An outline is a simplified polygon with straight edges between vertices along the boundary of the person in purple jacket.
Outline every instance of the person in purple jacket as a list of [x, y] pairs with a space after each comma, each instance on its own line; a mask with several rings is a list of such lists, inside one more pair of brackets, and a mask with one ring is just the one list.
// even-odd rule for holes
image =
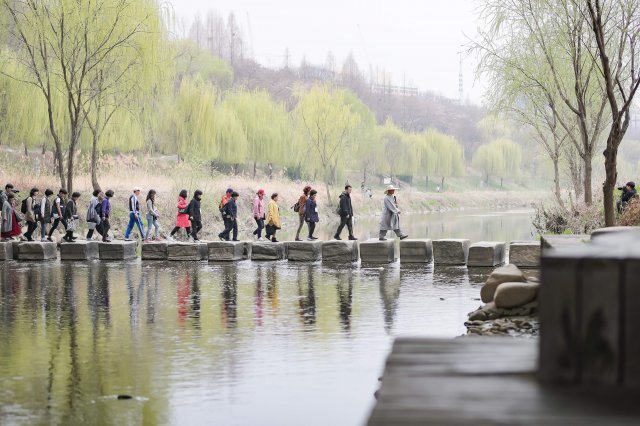
[[108, 236], [108, 232], [110, 228], [110, 224], [109, 220], [111, 208], [110, 200], [114, 195], [114, 191], [109, 189], [105, 193], [105, 197], [100, 206], [100, 212], [99, 212], [101, 219], [101, 233], [103, 237], [102, 241], [107, 243], [112, 241]]

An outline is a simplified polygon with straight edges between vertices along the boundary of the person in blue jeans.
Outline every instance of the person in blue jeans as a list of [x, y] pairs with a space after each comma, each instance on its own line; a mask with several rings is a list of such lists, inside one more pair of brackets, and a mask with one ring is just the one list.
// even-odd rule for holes
[[129, 214], [129, 223], [125, 232], [125, 241], [131, 241], [130, 236], [131, 232], [133, 229], [134, 225], [137, 225], [139, 232], [140, 238], [143, 239], [145, 235], [144, 233], [144, 229], [141, 218], [140, 205], [138, 198], [141, 192], [141, 188], [135, 187], [132, 194], [129, 199], [128, 205], [130, 213]]

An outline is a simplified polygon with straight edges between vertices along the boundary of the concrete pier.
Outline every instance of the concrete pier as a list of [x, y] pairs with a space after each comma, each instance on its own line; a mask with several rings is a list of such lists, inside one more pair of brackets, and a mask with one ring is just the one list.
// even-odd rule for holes
[[199, 261], [208, 259], [208, 246], [206, 242], [197, 242], [193, 243], [168, 243], [167, 260], [172, 261]]
[[0, 242], [0, 261], [5, 260], [5, 261], [12, 260], [13, 260], [13, 246], [12, 242]]
[[136, 257], [137, 241], [130, 241], [114, 240], [109, 243], [99, 242], [99, 260], [124, 260], [135, 259]]
[[286, 242], [287, 250], [287, 257], [289, 261], [314, 262], [322, 260], [322, 242], [318, 241], [292, 241]]
[[467, 265], [470, 267], [492, 267], [504, 264], [505, 262], [505, 248], [506, 244], [503, 242], [498, 242], [484, 241], [482, 242], [474, 243], [469, 248], [468, 260]]
[[281, 260], [286, 258], [286, 247], [284, 243], [280, 242], [275, 243], [266, 241], [267, 242], [256, 242], [252, 244], [251, 255], [251, 260], [265, 260], [274, 261]]
[[433, 247], [434, 263], [437, 265], [465, 265], [467, 262], [470, 243], [470, 240], [466, 239], [440, 239], [433, 241]]
[[237, 261], [247, 259], [251, 257], [252, 243], [241, 241], [237, 242], [231, 241], [212, 241], [207, 243], [208, 247], [208, 260], [213, 261]]
[[360, 244], [360, 256], [362, 263], [394, 263], [398, 258], [398, 245], [396, 244], [396, 240], [391, 240], [381, 241], [375, 237]]
[[96, 241], [75, 241], [77, 242], [70, 243], [64, 242], [60, 244], [60, 259], [64, 261], [67, 260], [71, 261], [74, 260], [91, 260], [99, 258], [99, 243]]
[[150, 243], [143, 243], [141, 250], [141, 260], [168, 260], [168, 242], [152, 242]]
[[400, 263], [431, 263], [433, 259], [433, 245], [431, 239], [406, 239], [400, 241], [399, 245], [400, 255]]
[[18, 260], [25, 261], [37, 261], [57, 259], [57, 247], [55, 242], [20, 242], [18, 250]]
[[341, 241], [335, 240], [333, 241], [327, 241], [322, 243], [322, 261], [328, 263], [350, 263], [357, 262], [359, 258], [359, 247], [356, 241]]
[[539, 241], [514, 241], [510, 243], [509, 250], [509, 263], [517, 266], [521, 268], [536, 268], [540, 266], [541, 244]]

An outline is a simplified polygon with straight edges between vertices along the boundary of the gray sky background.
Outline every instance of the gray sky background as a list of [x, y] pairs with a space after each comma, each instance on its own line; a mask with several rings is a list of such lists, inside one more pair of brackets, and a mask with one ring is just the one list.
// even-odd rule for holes
[[[406, 77], [406, 84], [454, 98], [458, 98], [459, 50], [467, 40], [465, 36], [473, 36], [478, 26], [474, 10], [477, 4], [474, 0], [450, 0], [446, 1], [424, 0], [326, 0], [313, 2], [302, 0], [171, 0], [176, 14], [186, 29], [196, 14], [204, 15], [208, 10], [216, 10], [225, 17], [233, 10], [247, 40], [252, 44], [253, 58], [263, 65], [276, 68], [284, 65], [284, 52], [287, 47], [291, 55], [290, 63], [298, 65], [305, 54], [309, 63], [323, 64], [330, 50], [340, 65], [349, 52], [353, 52], [362, 70], [367, 72], [370, 66], [389, 72], [394, 84], [401, 84]], [[463, 58], [464, 98], [474, 103], [480, 103], [483, 89], [483, 82], [476, 81], [474, 73], [475, 65], [472, 58]], [[248, 32], [250, 22], [252, 41]]]

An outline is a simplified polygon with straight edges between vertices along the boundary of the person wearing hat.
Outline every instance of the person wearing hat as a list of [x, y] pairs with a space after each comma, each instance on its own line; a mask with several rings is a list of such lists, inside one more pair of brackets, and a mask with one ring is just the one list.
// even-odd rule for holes
[[129, 223], [126, 229], [125, 234], [125, 241], [130, 241], [130, 234], [133, 229], [134, 225], [137, 226], [140, 233], [140, 238], [144, 240], [144, 229], [140, 215], [140, 204], [138, 198], [141, 192], [141, 187], [134, 187], [133, 192], [129, 199], [128, 205], [130, 213], [129, 214]]
[[391, 230], [402, 240], [408, 237], [408, 235], [402, 233], [400, 229], [399, 216], [401, 212], [400, 211], [397, 204], [397, 200], [394, 194], [397, 189], [393, 185], [389, 185], [385, 191], [385, 195], [381, 219], [380, 226], [379, 241], [386, 241], [386, 233]]
[[623, 191], [620, 200], [616, 203], [618, 212], [622, 213], [624, 209], [633, 198], [637, 196], [637, 192], [635, 188], [635, 183], [632, 181], [626, 183], [625, 187], [619, 187], [618, 189]]
[[222, 215], [224, 221], [224, 217], [223, 210], [225, 205], [230, 201], [232, 197], [231, 194], [234, 192], [232, 188], [228, 188], [225, 193], [222, 197], [218, 207], [219, 207], [219, 210]]
[[259, 189], [253, 201], [252, 210], [253, 215], [255, 222], [256, 220], [257, 228], [253, 231], [253, 235], [256, 236], [257, 240], [260, 240], [262, 236], [262, 231], [264, 228], [265, 215], [264, 204], [264, 197], [265, 193], [264, 189]]
[[[300, 233], [303, 226], [305, 222], [304, 216], [306, 203], [309, 197], [309, 194], [312, 188], [308, 185], [303, 188], [303, 194], [299, 198], [298, 202], [294, 205], [294, 209], [299, 215], [299, 225], [296, 234], [295, 241], [302, 241], [300, 238]], [[297, 205], [297, 210], [295, 209]]]

